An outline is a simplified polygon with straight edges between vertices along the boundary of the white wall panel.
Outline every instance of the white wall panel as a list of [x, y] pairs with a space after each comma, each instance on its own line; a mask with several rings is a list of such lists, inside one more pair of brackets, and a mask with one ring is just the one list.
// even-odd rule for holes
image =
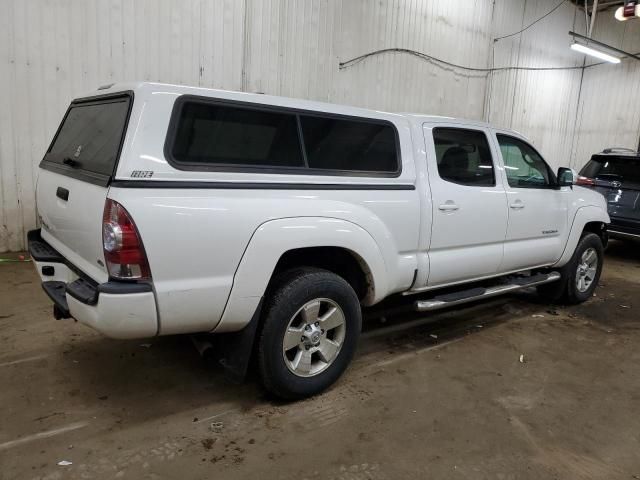
[[[488, 120], [492, 123], [519, 131], [529, 137], [551, 165], [556, 168], [569, 165], [577, 111], [582, 69], [564, 70], [514, 70], [497, 72], [492, 75], [491, 82]], [[503, 39], [495, 43], [494, 67], [513, 65], [522, 68], [582, 67], [583, 57], [570, 50], [570, 38], [567, 32], [574, 29], [584, 31], [584, 16], [582, 12], [577, 15], [574, 7], [566, 2], [556, 12], [519, 35]], [[497, 37], [518, 31], [542, 16], [558, 3], [545, 0], [497, 0], [494, 18], [494, 27]]]
[[24, 239], [27, 231], [36, 225], [35, 190], [37, 166], [71, 99], [92, 90], [100, 85], [125, 80], [149, 80], [238, 90], [242, 88], [242, 54], [244, 42], [244, 0], [0, 0], [0, 91], [4, 92], [0, 97], [0, 252], [25, 248]]
[[[338, 61], [344, 61], [375, 50], [391, 48], [405, 48], [425, 53], [452, 63], [481, 68], [488, 67], [492, 5], [491, 1], [465, 2], [464, 6], [450, 0], [373, 2], [364, 0], [344, 0], [336, 52]], [[395, 111], [425, 112], [442, 115], [482, 119], [486, 84], [486, 74], [463, 71], [424, 60], [402, 53], [386, 53], [366, 59], [350, 68], [337, 71], [337, 90], [332, 100], [337, 102]]]
[[[480, 69], [503, 66], [536, 67], [582, 65], [583, 57], [570, 51], [567, 30], [585, 31], [584, 15], [566, 2], [558, 11], [522, 34], [494, 43], [492, 38], [518, 30], [557, 5], [557, 0], [375, 0], [0, 0], [0, 91], [6, 93], [0, 97], [0, 251], [24, 249], [24, 235], [36, 225], [34, 197], [37, 166], [70, 100], [106, 83], [124, 80], [147, 80], [276, 94], [395, 111], [410, 111], [487, 120], [528, 134], [552, 164], [580, 166], [591, 152], [613, 145], [637, 147], [640, 124], [640, 71], [637, 62], [625, 61], [621, 67], [601, 66], [583, 70], [471, 72], [397, 52], [373, 56], [342, 70], [339, 63], [378, 49], [403, 48], [419, 51], [452, 63]], [[597, 22], [597, 37], [640, 52], [640, 27], [629, 22], [622, 26], [611, 20], [610, 11]]]
[[262, 1], [250, 0], [248, 4], [246, 59], [246, 87], [248, 91], [319, 100], [330, 101], [334, 76], [337, 66], [334, 49], [334, 40], [339, 31], [339, 13], [342, 5], [341, 1], [318, 0], [301, 2], [296, 0], [268, 0]]

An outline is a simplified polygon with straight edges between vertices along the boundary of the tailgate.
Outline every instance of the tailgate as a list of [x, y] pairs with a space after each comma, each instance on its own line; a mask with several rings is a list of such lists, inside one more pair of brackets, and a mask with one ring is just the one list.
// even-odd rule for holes
[[108, 188], [89, 183], [46, 170], [41, 170], [37, 190], [37, 201], [39, 217], [42, 228], [41, 237], [74, 265], [99, 283], [107, 282], [108, 277], [105, 266], [102, 245], [102, 216]]
[[42, 226], [42, 238], [79, 269], [100, 284], [108, 280], [102, 245], [102, 217], [109, 184], [116, 167], [127, 125], [132, 99], [129, 93], [116, 94], [75, 101], [70, 106], [47, 153], [41, 162], [36, 195], [39, 218]]

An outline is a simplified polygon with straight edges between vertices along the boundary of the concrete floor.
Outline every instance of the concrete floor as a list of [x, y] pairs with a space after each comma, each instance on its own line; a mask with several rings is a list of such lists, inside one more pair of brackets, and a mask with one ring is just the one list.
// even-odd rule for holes
[[[317, 398], [287, 405], [267, 399], [254, 378], [239, 387], [227, 384], [220, 371], [205, 368], [187, 337], [159, 338], [146, 341], [112, 341], [72, 321], [55, 321], [30, 263], [0, 263], [0, 479], [151, 478], [190, 478], [346, 479], [640, 479], [640, 252], [638, 245], [612, 244], [597, 297], [578, 307], [551, 309], [525, 293], [458, 310], [431, 315], [433, 323], [392, 333], [370, 325], [363, 338], [354, 364], [334, 388]], [[385, 327], [406, 319], [390, 318]]]

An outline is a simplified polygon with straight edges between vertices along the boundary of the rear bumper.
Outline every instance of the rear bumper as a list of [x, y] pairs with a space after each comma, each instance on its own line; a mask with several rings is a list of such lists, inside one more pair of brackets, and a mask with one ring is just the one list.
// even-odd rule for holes
[[29, 251], [36, 269], [42, 281], [43, 288], [54, 304], [54, 312], [57, 318], [67, 318], [71, 317], [111, 338], [125, 339], [150, 337], [158, 334], [158, 318], [154, 293], [150, 283], [108, 282], [99, 285], [72, 265], [45, 241], [40, 237], [40, 230], [33, 230], [28, 233]]

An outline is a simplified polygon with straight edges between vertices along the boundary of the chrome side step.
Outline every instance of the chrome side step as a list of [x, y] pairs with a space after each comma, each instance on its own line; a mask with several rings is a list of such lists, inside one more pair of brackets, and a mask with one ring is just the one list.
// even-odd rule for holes
[[556, 272], [551, 272], [547, 274], [539, 274], [528, 277], [524, 277], [515, 279], [510, 283], [484, 288], [476, 288], [435, 297], [433, 299], [416, 301], [414, 304], [414, 310], [420, 312], [437, 310], [474, 301], [493, 297], [530, 287], [558, 281], [561, 277], [560, 273]]

